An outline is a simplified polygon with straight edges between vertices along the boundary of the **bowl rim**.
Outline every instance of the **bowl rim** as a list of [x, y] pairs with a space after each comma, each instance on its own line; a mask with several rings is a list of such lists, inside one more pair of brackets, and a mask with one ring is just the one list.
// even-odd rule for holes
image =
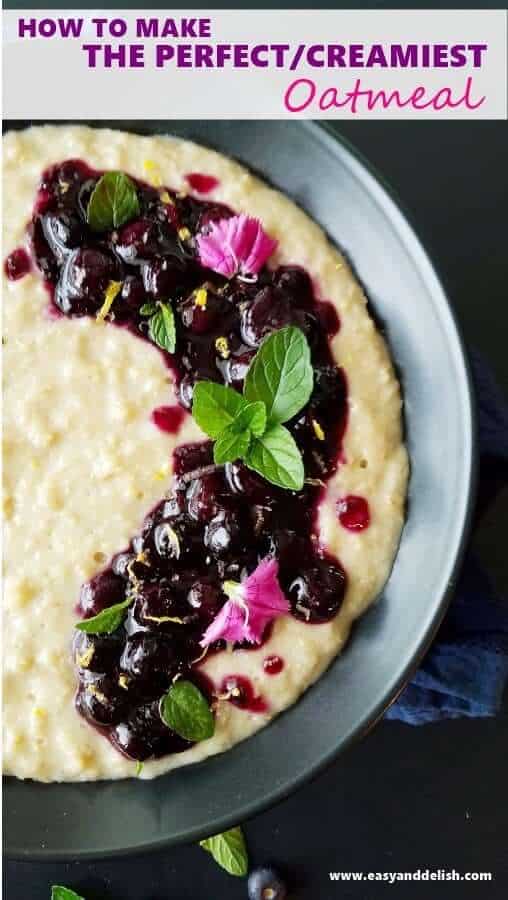
[[[329, 122], [299, 121], [299, 125], [311, 134], [316, 140], [332, 150], [338, 142], [382, 189], [410, 231], [411, 237], [422, 253], [439, 295], [440, 310], [448, 316], [448, 334], [454, 338], [464, 372], [461, 388], [464, 413], [468, 420], [464, 422], [468, 443], [464, 448], [465, 477], [467, 494], [465, 499], [462, 525], [449, 568], [445, 587], [426, 628], [418, 637], [418, 649], [397, 676], [386, 688], [382, 697], [366, 717], [353, 727], [343, 740], [319, 758], [315, 763], [283, 785], [257, 800], [245, 802], [241, 810], [218, 817], [204, 834], [202, 826], [196, 826], [170, 838], [163, 837], [140, 844], [120, 848], [100, 850], [48, 850], [43, 847], [28, 851], [21, 848], [4, 848], [5, 857], [12, 860], [42, 862], [64, 862], [71, 858], [77, 860], [111, 859], [152, 853], [178, 845], [197, 842], [210, 834], [216, 834], [243, 823], [280, 802], [297, 790], [315, 779], [335, 762], [341, 753], [373, 728], [399, 696], [418, 668], [433, 640], [448, 607], [469, 537], [473, 514], [478, 474], [477, 431], [477, 415], [471, 369], [462, 331], [445, 289], [445, 281], [434, 260], [427, 235], [422, 240], [420, 227], [392, 185], [348, 138], [335, 130]], [[101, 123], [103, 127], [115, 127], [117, 122]], [[3, 130], [8, 130], [12, 121], [5, 120]], [[37, 126], [44, 122], [32, 122]]]

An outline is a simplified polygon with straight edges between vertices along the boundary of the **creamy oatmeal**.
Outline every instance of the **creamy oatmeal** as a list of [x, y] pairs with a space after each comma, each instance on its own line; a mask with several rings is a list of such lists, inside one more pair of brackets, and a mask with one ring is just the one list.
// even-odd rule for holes
[[[77, 683], [72, 644], [80, 588], [126, 548], [150, 511], [171, 488], [173, 450], [204, 438], [191, 415], [183, 414], [177, 430], [157, 428], [151, 411], [175, 406], [173, 377], [157, 348], [128, 331], [92, 317], [54, 317], [40, 272], [33, 265], [27, 275], [4, 283], [4, 506], [5, 527], [4, 654], [4, 772], [23, 778], [70, 781], [135, 776], [137, 763], [123, 755], [77, 712], [74, 701]], [[72, 126], [35, 128], [6, 135], [4, 146], [4, 257], [27, 245], [27, 228], [43, 170], [60, 161], [79, 159], [95, 170], [120, 170], [137, 179], [199, 196], [260, 219], [266, 232], [279, 242], [269, 268], [295, 264], [309, 272], [318, 297], [333, 305], [341, 323], [330, 344], [334, 361], [345, 372], [348, 412], [339, 465], [327, 480], [316, 523], [320, 544], [340, 561], [347, 575], [346, 593], [336, 615], [324, 624], [310, 624], [286, 614], [276, 619], [266, 641], [257, 649], [226, 650], [207, 655], [199, 666], [219, 693], [226, 677], [244, 678], [257, 702], [240, 709], [227, 699], [218, 701], [214, 736], [179, 753], [145, 761], [139, 777], [148, 778], [226, 749], [266, 724], [316, 680], [345, 643], [352, 623], [379, 594], [391, 567], [403, 522], [408, 466], [402, 439], [400, 391], [385, 345], [366, 310], [366, 300], [347, 263], [329, 243], [320, 229], [287, 198], [272, 190], [229, 159], [187, 142]]]

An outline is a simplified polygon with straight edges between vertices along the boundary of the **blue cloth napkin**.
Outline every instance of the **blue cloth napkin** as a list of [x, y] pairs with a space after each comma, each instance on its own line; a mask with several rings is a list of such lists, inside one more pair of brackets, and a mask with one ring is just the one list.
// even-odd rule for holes
[[[414, 725], [418, 725], [447, 718], [494, 716], [499, 711], [508, 677], [508, 599], [496, 597], [489, 577], [469, 550], [466, 555], [453, 600], [432, 646], [412, 680], [386, 714], [386, 718]], [[478, 497], [476, 515], [478, 519], [502, 485], [508, 483], [508, 406], [488, 364], [475, 353], [471, 356], [478, 411], [480, 465]]]

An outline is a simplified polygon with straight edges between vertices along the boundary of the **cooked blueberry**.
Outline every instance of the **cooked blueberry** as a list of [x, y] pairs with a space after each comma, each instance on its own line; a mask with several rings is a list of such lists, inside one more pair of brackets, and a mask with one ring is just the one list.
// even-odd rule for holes
[[239, 536], [240, 530], [240, 524], [232, 509], [222, 509], [209, 523], [206, 527], [204, 541], [205, 545], [215, 556], [222, 557], [226, 555], [233, 547]]
[[79, 601], [79, 611], [86, 619], [96, 615], [104, 609], [117, 603], [125, 599], [125, 584], [121, 577], [109, 570], [104, 571], [106, 572], [99, 573], [83, 585], [81, 589]]
[[176, 288], [181, 285], [184, 277], [184, 268], [181, 260], [175, 256], [170, 256], [162, 258], [157, 258], [152, 262], [143, 265], [142, 270], [143, 283], [145, 290], [155, 301], [167, 301], [171, 299]]
[[341, 607], [346, 585], [346, 579], [344, 571], [338, 564], [319, 559], [317, 564], [304, 571], [293, 580], [289, 586], [289, 596], [294, 616], [308, 622], [324, 622], [335, 616]]
[[252, 870], [248, 878], [248, 894], [249, 900], [286, 900], [287, 894], [287, 888], [281, 876], [277, 870], [270, 866], [261, 866]]
[[175, 475], [181, 475], [196, 471], [213, 463], [213, 443], [210, 441], [182, 445], [176, 448], [173, 456]]
[[208, 624], [218, 612], [222, 604], [221, 599], [221, 593], [218, 586], [212, 582], [202, 579], [195, 582], [191, 588], [187, 596], [187, 601], [192, 610], [197, 612], [199, 618]]
[[132, 759], [143, 761], [153, 756], [160, 756], [172, 752], [181, 752], [192, 745], [178, 736], [165, 725], [160, 716], [158, 700], [134, 707], [127, 720], [117, 724], [112, 734], [112, 741], [125, 755]]
[[227, 301], [209, 289], [199, 289], [189, 296], [179, 308], [181, 319], [184, 327], [197, 335], [205, 334], [223, 323], [224, 317], [229, 307]]
[[248, 468], [242, 462], [226, 463], [225, 470], [226, 479], [230, 490], [236, 494], [240, 494], [252, 501], [259, 503], [268, 503], [281, 496], [281, 490], [279, 490]]
[[295, 317], [287, 296], [268, 286], [261, 289], [252, 303], [244, 309], [241, 315], [241, 337], [248, 346], [257, 347], [267, 335], [291, 323]]
[[122, 720], [127, 708], [127, 698], [126, 693], [118, 683], [117, 679], [108, 676], [104, 676], [96, 679], [88, 679], [80, 684], [76, 698], [76, 705], [80, 713], [91, 723], [99, 725], [113, 725]]
[[127, 641], [120, 662], [121, 670], [134, 678], [148, 682], [159, 674], [164, 673], [169, 681], [171, 675], [176, 671], [177, 663], [174, 641], [169, 637], [142, 632], [132, 635]]
[[138, 622], [148, 628], [156, 629], [164, 622], [160, 621], [168, 617], [175, 618], [181, 618], [185, 610], [182, 609], [183, 605], [179, 599], [174, 587], [158, 582], [144, 584], [138, 591], [135, 603], [135, 616]]
[[[304, 533], [299, 533], [284, 523], [272, 528], [269, 538], [269, 544], [267, 548], [267, 554], [277, 558], [281, 570], [292, 574], [313, 559], [314, 553], [313, 549], [308, 547], [309, 543]], [[297, 524], [292, 520], [291, 525]]]
[[45, 278], [54, 283], [57, 281], [59, 273], [59, 263], [49, 246], [43, 231], [42, 224], [42, 216], [36, 216], [30, 226], [29, 233], [32, 250], [38, 266]]
[[198, 213], [199, 229], [206, 229], [206, 226], [213, 222], [228, 218], [230, 218], [233, 214], [229, 208], [222, 204], [217, 203], [213, 204], [205, 204]]
[[181, 490], [176, 490], [167, 500], [164, 504], [163, 511], [163, 519], [172, 519], [178, 517], [184, 512], [186, 505], [185, 491]]
[[187, 516], [182, 515], [167, 522], [162, 522], [154, 529], [153, 538], [155, 549], [154, 564], [164, 567], [164, 571], [182, 570], [194, 565], [195, 560], [201, 556], [203, 548], [202, 541], [202, 528], [194, 521]]
[[153, 735], [155, 731], [155, 727], [154, 722], [151, 716], [147, 716], [140, 726], [132, 714], [127, 721], [118, 723], [111, 733], [111, 741], [125, 756], [136, 761], [143, 762], [153, 756]]
[[194, 520], [204, 522], [209, 521], [217, 512], [220, 502], [220, 496], [224, 489], [223, 480], [219, 477], [218, 473], [212, 473], [195, 479], [190, 484], [187, 490], [186, 498], [188, 515]]
[[43, 232], [47, 242], [54, 255], [59, 261], [63, 260], [64, 256], [73, 249], [78, 247], [83, 240], [84, 231], [83, 226], [78, 216], [64, 210], [56, 213], [49, 213], [42, 217], [41, 223]]
[[298, 305], [307, 306], [312, 304], [313, 298], [312, 284], [308, 273], [303, 269], [297, 266], [285, 266], [280, 268], [275, 272], [274, 279], [275, 284], [289, 294], [292, 300]]
[[85, 672], [100, 673], [107, 673], [118, 665], [123, 646], [120, 634], [104, 635], [93, 635], [77, 630], [73, 641], [73, 654], [76, 665]]
[[333, 366], [325, 366], [316, 369], [314, 375], [314, 388], [311, 400], [311, 406], [317, 414], [324, 413], [328, 417], [333, 409], [335, 413], [334, 419], [340, 418], [346, 402], [347, 394], [347, 389], [344, 376], [341, 370]]
[[158, 250], [158, 231], [156, 223], [152, 220], [142, 218], [126, 224], [119, 230], [115, 248], [117, 253], [125, 263], [132, 265], [138, 265], [154, 257]]
[[67, 257], [61, 272], [55, 295], [55, 301], [63, 313], [73, 315], [80, 315], [95, 313], [103, 303], [105, 292], [110, 280], [114, 279], [116, 272], [115, 266], [111, 257], [103, 251], [90, 248], [80, 248], [72, 251]]
[[148, 301], [141, 279], [132, 275], [128, 275], [125, 279], [122, 285], [119, 303], [116, 304], [116, 317], [127, 318], [133, 314], [139, 313], [139, 308]]
[[182, 538], [178, 531], [173, 526], [170, 522], [164, 521], [155, 527], [153, 534], [153, 538], [155, 549], [158, 555], [166, 559], [179, 559], [182, 550], [181, 543]]
[[192, 374], [186, 374], [181, 380], [178, 389], [178, 400], [185, 409], [190, 410], [192, 406], [194, 386], [197, 379]]
[[253, 350], [243, 350], [241, 353], [233, 354], [221, 363], [220, 370], [223, 373], [224, 381], [235, 389], [241, 391], [247, 373], [255, 354]]
[[114, 574], [119, 576], [124, 579], [129, 579], [129, 573], [128, 568], [135, 560], [135, 556], [131, 553], [126, 552], [115, 555], [111, 567]]

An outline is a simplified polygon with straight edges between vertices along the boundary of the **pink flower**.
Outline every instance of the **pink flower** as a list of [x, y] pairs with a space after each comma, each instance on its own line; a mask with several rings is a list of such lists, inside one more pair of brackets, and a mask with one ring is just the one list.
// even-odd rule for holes
[[196, 240], [201, 264], [229, 278], [237, 274], [246, 275], [256, 275], [277, 247], [277, 241], [272, 239], [267, 235], [258, 219], [243, 214], [207, 224], [205, 232], [198, 235]]
[[275, 558], [265, 558], [249, 576], [241, 583], [231, 581], [225, 582], [223, 588], [229, 599], [206, 631], [200, 644], [204, 647], [222, 638], [231, 642], [240, 642], [245, 640], [251, 643], [260, 644], [267, 623], [279, 616], [289, 613], [289, 604], [281, 589], [277, 578], [279, 565]]

